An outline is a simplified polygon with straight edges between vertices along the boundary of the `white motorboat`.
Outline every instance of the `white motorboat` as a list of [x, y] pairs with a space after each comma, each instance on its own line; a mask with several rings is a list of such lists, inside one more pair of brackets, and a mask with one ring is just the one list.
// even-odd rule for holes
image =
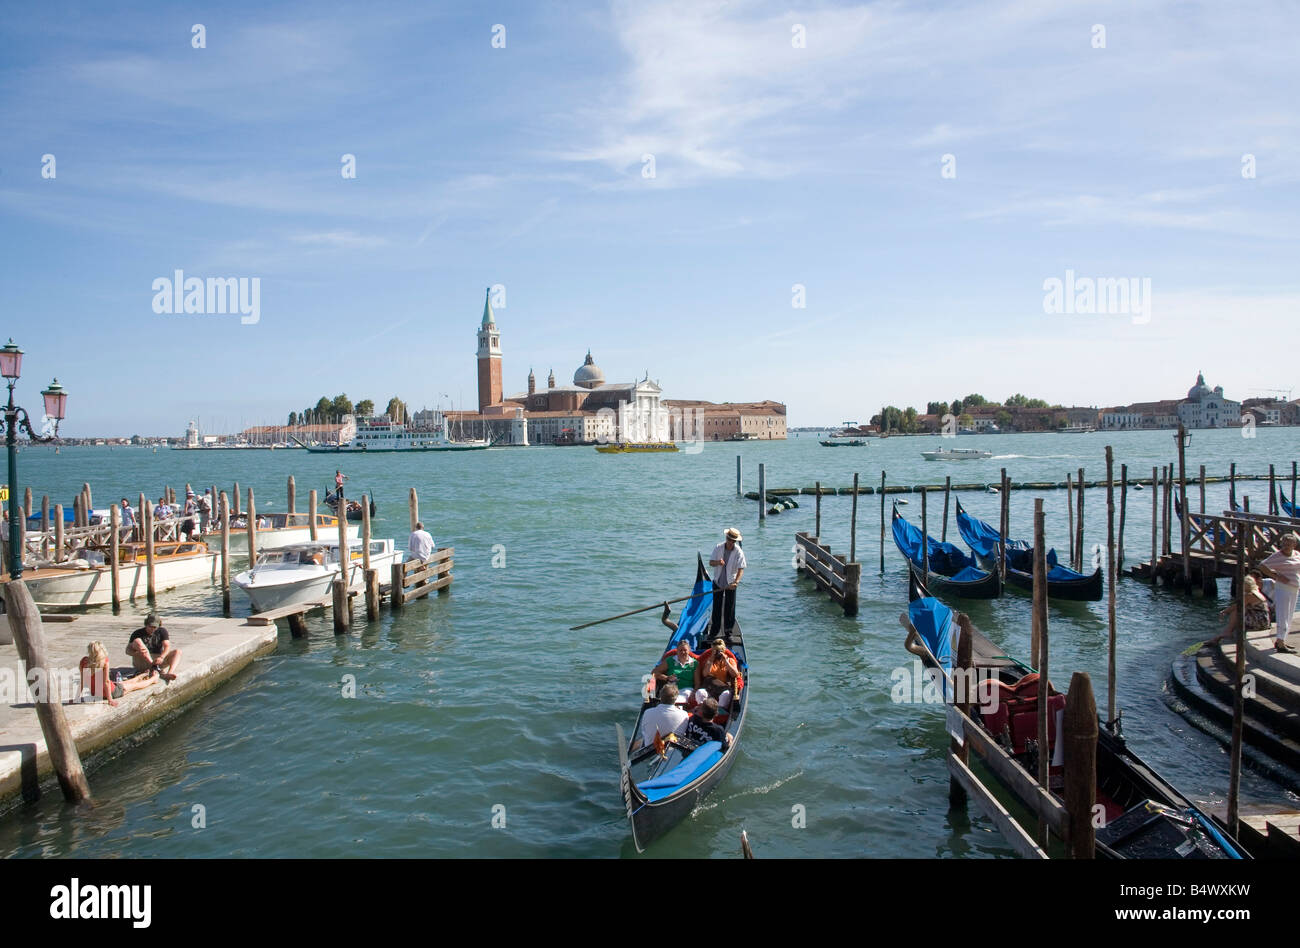
[[[258, 552], [284, 548], [291, 545], [312, 542], [310, 514], [304, 513], [281, 513], [259, 513], [255, 534], [256, 547]], [[231, 518], [230, 547], [232, 554], [247, 555], [248, 545], [246, 516], [242, 514], [239, 518]], [[316, 514], [317, 539], [337, 541], [338, 522], [335, 516], [327, 514]], [[219, 549], [221, 536], [219, 528], [202, 535], [203, 540], [212, 548]], [[347, 529], [349, 541], [359, 538], [360, 525], [349, 525]]]
[[[254, 567], [235, 576], [232, 582], [250, 597], [254, 612], [263, 612], [286, 606], [319, 602], [329, 595], [334, 581], [340, 574], [338, 543], [321, 541], [295, 544], [261, 552]], [[370, 544], [370, 566], [384, 576], [394, 563], [406, 562], [409, 552], [395, 550], [393, 539], [372, 540]], [[349, 586], [358, 587], [364, 585], [363, 560], [361, 541], [349, 543]]]
[[991, 452], [977, 449], [938, 449], [937, 450], [921, 452], [923, 457], [926, 461], [949, 461], [984, 460], [992, 457]]
[[[63, 608], [109, 604], [112, 600], [112, 582], [107, 550], [96, 548], [84, 552], [83, 557], [58, 564], [42, 565], [23, 573], [23, 578], [37, 605], [42, 608]], [[194, 582], [217, 582], [220, 577], [220, 553], [212, 552], [203, 542], [156, 542], [154, 559], [155, 589], [160, 592]], [[147, 593], [147, 571], [145, 543], [128, 543], [119, 545], [119, 594], [121, 599], [144, 597]]]

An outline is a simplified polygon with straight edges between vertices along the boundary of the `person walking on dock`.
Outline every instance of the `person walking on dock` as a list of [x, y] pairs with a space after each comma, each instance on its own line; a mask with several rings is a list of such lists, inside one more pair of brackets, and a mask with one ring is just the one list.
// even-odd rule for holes
[[1276, 618], [1275, 650], [1279, 652], [1293, 653], [1297, 650], [1288, 645], [1286, 641], [1300, 595], [1300, 554], [1297, 549], [1300, 539], [1295, 533], [1287, 533], [1280, 539], [1280, 549], [1257, 565], [1261, 572], [1275, 581], [1273, 595]]
[[424, 529], [424, 525], [422, 521], [416, 523], [415, 530], [411, 532], [408, 542], [408, 549], [413, 559], [426, 560], [431, 554], [435, 547], [434, 538]]
[[737, 528], [728, 528], [724, 533], [724, 541], [715, 547], [710, 557], [710, 566], [716, 567], [714, 575], [714, 592], [711, 630], [714, 635], [723, 635], [735, 625], [736, 590], [747, 564], [743, 549], [739, 546], [743, 536]]

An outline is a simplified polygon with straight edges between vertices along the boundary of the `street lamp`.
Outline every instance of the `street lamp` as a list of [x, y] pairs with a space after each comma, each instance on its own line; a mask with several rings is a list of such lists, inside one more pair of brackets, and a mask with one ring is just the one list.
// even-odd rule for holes
[[14, 388], [20, 374], [23, 352], [11, 339], [0, 351], [0, 375], [7, 381], [9, 398], [5, 411], [9, 490], [10, 550], [9, 579], [19, 579], [22, 573], [22, 529], [19, 521], [20, 511], [17, 486], [17, 435], [20, 424], [33, 442], [48, 442], [58, 439], [58, 424], [65, 416], [67, 393], [55, 378], [43, 393], [46, 418], [54, 420], [54, 433], [50, 436], [36, 435], [26, 411], [14, 403]]

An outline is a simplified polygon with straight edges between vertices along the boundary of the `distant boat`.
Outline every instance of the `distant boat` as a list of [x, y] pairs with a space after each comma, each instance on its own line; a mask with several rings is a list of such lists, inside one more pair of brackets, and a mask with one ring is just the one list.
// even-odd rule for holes
[[922, 452], [922, 457], [928, 461], [950, 461], [983, 460], [993, 457], [991, 452], [977, 449], [937, 449], [935, 450]]
[[610, 454], [651, 453], [660, 453], [677, 452], [679, 449], [675, 443], [669, 442], [622, 442], [597, 446], [596, 450], [601, 453]]
[[334, 445], [310, 445], [294, 439], [302, 447], [313, 453], [392, 453], [479, 450], [489, 448], [490, 442], [486, 440], [451, 441], [448, 437], [444, 427], [434, 431], [417, 431], [408, 429], [405, 425], [389, 421], [386, 417], [358, 419], [355, 437], [349, 443]]
[[831, 447], [847, 446], [856, 447], [863, 447], [868, 446], [868, 442], [864, 439], [854, 439], [841, 441], [833, 440], [822, 440], [819, 442], [822, 446]]
[[1074, 434], [1091, 433], [1096, 431], [1095, 426], [1089, 425], [1071, 425], [1058, 429], [1059, 433], [1070, 434]]
[[[1047, 551], [1048, 600], [1099, 601], [1103, 594], [1103, 574], [1100, 566], [1091, 574], [1084, 574], [1060, 565], [1055, 550]], [[962, 538], [971, 548], [981, 566], [988, 569], [997, 569], [1000, 535], [994, 527], [969, 515], [958, 500], [956, 506], [957, 525]], [[1007, 577], [1008, 583], [1029, 591], [1033, 590], [1033, 547], [1027, 541], [1007, 539], [1006, 543]]]

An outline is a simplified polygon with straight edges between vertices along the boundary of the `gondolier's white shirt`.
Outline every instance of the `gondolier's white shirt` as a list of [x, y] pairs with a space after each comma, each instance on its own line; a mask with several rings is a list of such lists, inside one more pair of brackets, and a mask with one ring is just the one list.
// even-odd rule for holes
[[723, 564], [714, 568], [714, 582], [723, 587], [729, 586], [734, 581], [738, 572], [746, 568], [747, 564], [743, 549], [738, 545], [728, 554], [724, 542], [717, 545], [714, 549], [710, 560], [724, 560]]
[[421, 559], [427, 559], [434, 549], [435, 544], [431, 535], [426, 530], [416, 530], [411, 533], [408, 546], [412, 556]]

